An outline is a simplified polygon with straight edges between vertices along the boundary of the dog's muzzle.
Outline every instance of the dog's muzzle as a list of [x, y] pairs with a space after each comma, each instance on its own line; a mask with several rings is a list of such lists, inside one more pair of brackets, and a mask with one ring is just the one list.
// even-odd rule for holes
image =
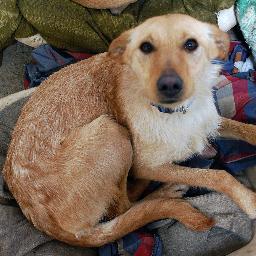
[[161, 103], [167, 103], [165, 104], [172, 103], [178, 101], [183, 89], [183, 82], [179, 75], [174, 71], [169, 71], [168, 73], [164, 74], [158, 79], [157, 84], [158, 93], [160, 100]]

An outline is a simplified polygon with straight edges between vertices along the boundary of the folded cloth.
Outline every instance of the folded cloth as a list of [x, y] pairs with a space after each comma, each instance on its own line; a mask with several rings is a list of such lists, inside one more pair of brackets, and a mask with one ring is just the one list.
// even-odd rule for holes
[[58, 49], [50, 46], [50, 45], [45, 44], [33, 50], [32, 55], [33, 63], [26, 65], [25, 69], [25, 73], [24, 88], [26, 89], [38, 86], [43, 81], [49, 76], [60, 69], [65, 66], [76, 62], [77, 61], [88, 58], [88, 57], [92, 56], [91, 54], [71, 52], [63, 50]]
[[[231, 52], [228, 59], [224, 64], [223, 69], [230, 74], [235, 74], [239, 72], [246, 72], [253, 68], [253, 64], [251, 61], [251, 63], [245, 71], [243, 68], [238, 69], [237, 64], [239, 63], [243, 63], [245, 64], [249, 58], [249, 51], [242, 45], [238, 42], [237, 41], [234, 45], [234, 49]], [[241, 67], [244, 65], [238, 65]]]
[[233, 41], [230, 45], [230, 51], [228, 59], [224, 62], [223, 61], [223, 66], [222, 70], [225, 75], [233, 75], [234, 77], [238, 77], [242, 79], [248, 79], [254, 81], [255, 81], [255, 74], [254, 66], [255, 64], [251, 55], [251, 53], [241, 42], [237, 41]]
[[252, 223], [242, 211], [231, 201], [225, 196], [221, 194], [211, 192], [211, 193], [200, 196], [189, 198], [188, 200], [192, 205], [208, 215], [214, 217], [216, 224], [211, 230], [204, 232], [195, 232], [185, 228], [181, 223], [177, 222], [168, 224], [165, 221], [163, 226], [157, 229], [157, 233], [163, 242], [163, 256], [223, 256], [228, 254], [246, 244], [253, 236], [252, 227]]

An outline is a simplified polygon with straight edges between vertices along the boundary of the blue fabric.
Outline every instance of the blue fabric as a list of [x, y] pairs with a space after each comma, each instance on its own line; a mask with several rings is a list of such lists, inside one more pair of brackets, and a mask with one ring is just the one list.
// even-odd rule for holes
[[242, 56], [241, 57], [241, 61], [245, 62], [247, 60], [245, 59], [249, 57], [249, 52], [243, 45], [239, 44], [235, 46], [233, 50], [229, 56], [227, 61], [225, 62], [224, 63], [223, 70], [229, 73], [230, 74], [232, 74], [234, 68], [235, 58], [237, 53], [240, 52], [241, 52]]
[[54, 48], [49, 45], [45, 44], [33, 50], [32, 55], [33, 61], [37, 64], [27, 64], [25, 67], [25, 79], [29, 81], [29, 86], [30, 88], [38, 86], [41, 82], [45, 80], [48, 76], [57, 71], [61, 68], [67, 65], [75, 62], [75, 59], [64, 51], [59, 50], [56, 48]]
[[140, 256], [161, 256], [162, 254], [162, 242], [159, 236], [149, 233], [150, 232], [145, 233], [138, 231], [137, 232], [133, 232], [127, 235], [121, 239], [115, 242], [106, 245], [99, 248], [98, 250], [99, 256], [117, 256], [122, 255], [131, 256], [135, 255]]

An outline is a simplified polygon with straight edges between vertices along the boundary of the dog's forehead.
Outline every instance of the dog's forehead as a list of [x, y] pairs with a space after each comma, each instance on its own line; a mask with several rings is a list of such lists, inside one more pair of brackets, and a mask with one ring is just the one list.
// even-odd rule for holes
[[157, 17], [152, 18], [143, 23], [135, 29], [131, 37], [132, 41], [138, 41], [145, 40], [149, 39], [150, 41], [155, 40], [159, 42], [162, 41], [166, 42], [166, 39], [175, 41], [184, 40], [189, 38], [193, 38], [208, 37], [211, 33], [210, 27], [205, 23], [199, 21], [189, 16], [185, 15], [177, 14], [168, 15]]

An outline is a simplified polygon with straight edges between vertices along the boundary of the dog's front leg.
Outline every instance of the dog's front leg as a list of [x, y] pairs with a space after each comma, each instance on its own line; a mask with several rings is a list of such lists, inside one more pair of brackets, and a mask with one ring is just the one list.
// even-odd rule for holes
[[193, 186], [204, 187], [223, 193], [227, 195], [236, 203], [252, 218], [256, 218], [256, 194], [244, 186], [228, 173], [222, 170], [212, 170], [193, 168], [185, 167], [172, 164], [166, 164], [161, 166], [152, 168], [145, 168], [141, 167], [134, 170], [133, 174], [138, 178], [153, 180], [164, 182], [183, 184]]
[[221, 122], [219, 130], [221, 136], [224, 137], [236, 139], [239, 139], [247, 142], [251, 144], [256, 145], [256, 125], [242, 123], [237, 121], [222, 117], [221, 120]]

